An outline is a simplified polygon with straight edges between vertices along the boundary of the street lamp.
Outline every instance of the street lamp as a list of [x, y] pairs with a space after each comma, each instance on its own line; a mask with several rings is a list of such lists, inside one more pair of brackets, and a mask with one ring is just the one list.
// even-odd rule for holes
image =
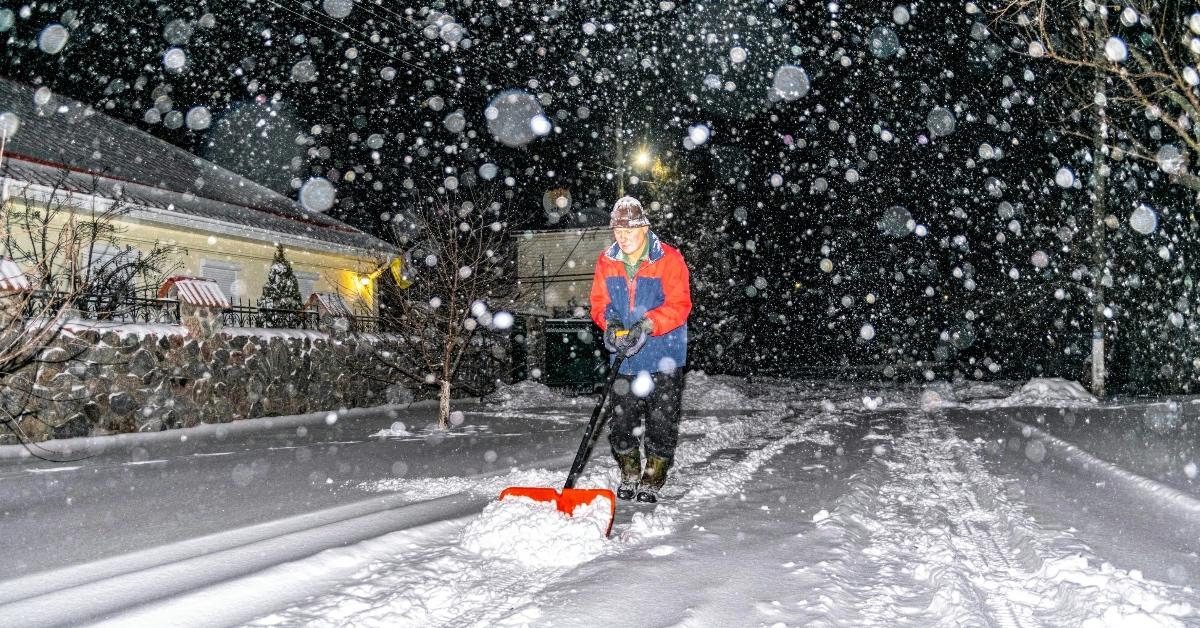
[[[618, 145], [618, 155], [616, 173], [618, 177], [618, 196], [624, 196], [626, 180], [629, 174], [629, 170], [622, 150], [623, 146]], [[649, 149], [642, 145], [632, 157], [632, 164], [634, 170], [645, 171], [655, 160]]]

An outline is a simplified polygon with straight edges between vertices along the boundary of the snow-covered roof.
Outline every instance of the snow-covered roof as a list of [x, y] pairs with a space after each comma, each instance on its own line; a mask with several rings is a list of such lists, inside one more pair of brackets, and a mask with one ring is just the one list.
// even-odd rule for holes
[[332, 292], [314, 292], [309, 298], [306, 307], [326, 311], [335, 316], [352, 316], [352, 313], [340, 295]]
[[0, 292], [9, 292], [29, 290], [30, 286], [26, 275], [13, 259], [5, 258], [0, 258]]
[[158, 292], [159, 298], [178, 298], [181, 302], [192, 305], [221, 308], [228, 308], [230, 304], [229, 300], [215, 281], [210, 279], [181, 276], [174, 276], [165, 280]]
[[394, 255], [397, 251], [392, 245], [326, 215], [307, 210], [296, 201], [106, 115], [85, 104], [54, 95], [40, 105], [32, 88], [0, 78], [0, 110], [16, 114], [21, 126], [7, 141], [5, 155], [5, 174], [12, 179], [50, 186], [58, 184], [65, 166], [70, 175], [60, 185], [70, 191], [117, 199], [176, 218], [165, 222], [202, 229], [211, 222], [250, 228], [245, 237], [269, 238], [271, 233], [334, 245], [345, 253], [376, 256]]

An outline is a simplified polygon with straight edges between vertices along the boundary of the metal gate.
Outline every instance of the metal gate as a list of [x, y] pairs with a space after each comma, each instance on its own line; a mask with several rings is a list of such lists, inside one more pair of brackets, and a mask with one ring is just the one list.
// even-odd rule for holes
[[544, 382], [550, 387], [564, 389], [577, 393], [590, 394], [602, 383], [606, 362], [601, 338], [592, 321], [587, 319], [546, 319], [545, 324], [545, 359]]

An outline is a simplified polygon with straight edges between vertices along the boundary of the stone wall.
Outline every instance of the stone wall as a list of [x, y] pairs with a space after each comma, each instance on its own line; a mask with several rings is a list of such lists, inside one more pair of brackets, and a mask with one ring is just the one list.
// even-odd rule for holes
[[[41, 355], [42, 360], [11, 377], [0, 391], [0, 401], [8, 411], [33, 410], [37, 417], [27, 416], [19, 423], [30, 441], [118, 432], [160, 430], [264, 416], [295, 414], [327, 409], [362, 407], [412, 400], [402, 387], [387, 386], [376, 362], [370, 359], [372, 340], [353, 337], [341, 338], [321, 332], [246, 329], [200, 330], [182, 326], [146, 325], [125, 327], [74, 326]], [[0, 428], [0, 443], [16, 443], [15, 434]]]

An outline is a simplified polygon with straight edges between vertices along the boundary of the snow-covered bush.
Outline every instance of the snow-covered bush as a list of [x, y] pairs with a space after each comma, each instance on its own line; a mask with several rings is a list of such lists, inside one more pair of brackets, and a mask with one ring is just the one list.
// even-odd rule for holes
[[282, 244], [278, 244], [259, 303], [259, 308], [294, 310], [299, 310], [302, 306], [298, 282], [290, 262], [286, 258]]

